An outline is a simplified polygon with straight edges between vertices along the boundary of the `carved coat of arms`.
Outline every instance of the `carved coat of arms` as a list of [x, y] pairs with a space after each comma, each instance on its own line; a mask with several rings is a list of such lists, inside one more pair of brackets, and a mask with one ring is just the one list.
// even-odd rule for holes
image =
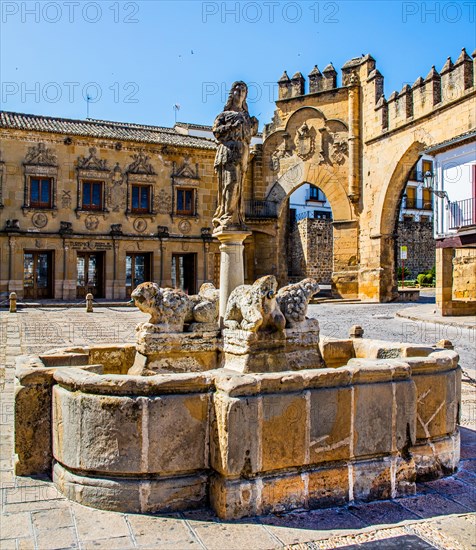
[[332, 152], [331, 157], [333, 162], [339, 165], [343, 164], [348, 154], [348, 142], [346, 136], [341, 133], [334, 133], [332, 137], [333, 137], [332, 146]]
[[295, 140], [296, 152], [299, 157], [304, 160], [308, 159], [313, 155], [315, 147], [315, 138], [306, 122], [304, 122], [301, 127], [297, 131]]

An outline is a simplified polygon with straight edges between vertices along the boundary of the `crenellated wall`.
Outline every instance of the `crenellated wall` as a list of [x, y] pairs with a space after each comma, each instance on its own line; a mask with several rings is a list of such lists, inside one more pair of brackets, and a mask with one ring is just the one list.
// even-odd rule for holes
[[[425, 78], [419, 77], [411, 86], [409, 82], [386, 98], [383, 78], [377, 67], [375, 59], [368, 55], [352, 59], [342, 66], [342, 83], [338, 87], [336, 70], [330, 64], [321, 72], [316, 65], [310, 74], [308, 90], [302, 73], [296, 73], [291, 80], [285, 72], [279, 82], [279, 95], [273, 120], [265, 127], [262, 154], [262, 180], [253, 182], [256, 198], [277, 202], [281, 212], [290, 194], [303, 183], [310, 183], [322, 189], [332, 207], [334, 222], [334, 254], [333, 291], [337, 295], [375, 301], [388, 301], [396, 298], [396, 279], [395, 244], [397, 217], [403, 191], [411, 171], [425, 149], [466, 134], [476, 128], [475, 52], [471, 58], [463, 48], [454, 63], [449, 57], [439, 72], [433, 66]], [[284, 241], [279, 235], [284, 233], [282, 215], [277, 226], [278, 244]], [[276, 257], [280, 275], [286, 266]]]

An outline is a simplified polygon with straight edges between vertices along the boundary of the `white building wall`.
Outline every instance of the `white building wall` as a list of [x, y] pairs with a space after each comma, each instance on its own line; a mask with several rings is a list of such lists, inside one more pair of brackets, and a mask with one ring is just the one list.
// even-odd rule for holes
[[[435, 155], [435, 167], [436, 171], [435, 188], [441, 191], [446, 191], [450, 202], [458, 201], [462, 201], [473, 198], [473, 193], [472, 168], [476, 163], [476, 141]], [[445, 198], [439, 198], [435, 196], [434, 199], [436, 204], [435, 213], [436, 218], [435, 225], [435, 236], [445, 236], [457, 233], [455, 229], [449, 229], [451, 220], [451, 211], [447, 209], [448, 204]]]

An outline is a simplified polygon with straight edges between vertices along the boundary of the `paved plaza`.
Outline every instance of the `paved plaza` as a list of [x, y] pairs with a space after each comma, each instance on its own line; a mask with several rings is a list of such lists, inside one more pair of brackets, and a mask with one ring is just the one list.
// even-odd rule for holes
[[463, 371], [462, 445], [460, 470], [450, 478], [419, 484], [416, 496], [368, 504], [352, 504], [346, 507], [279, 514], [233, 522], [220, 521], [206, 510], [179, 514], [143, 515], [113, 513], [90, 509], [66, 500], [47, 479], [18, 478], [13, 475], [13, 438], [14, 360], [19, 354], [40, 352], [60, 347], [93, 343], [134, 342], [135, 324], [148, 318], [133, 307], [98, 308], [90, 315], [82, 309], [64, 307], [21, 309], [16, 315], [0, 309], [0, 366], [6, 365], [5, 379], [1, 381], [0, 406], [0, 550], [27, 549], [93, 548], [258, 549], [290, 547], [301, 550], [326, 548], [379, 549], [427, 548], [476, 549], [476, 404], [474, 383], [476, 358], [475, 328], [435, 323], [396, 316], [405, 306], [401, 304], [368, 304], [322, 303], [309, 307], [309, 315], [319, 318], [323, 337], [346, 337], [352, 324], [364, 326], [365, 337], [433, 344], [442, 338], [451, 339], [461, 356]]

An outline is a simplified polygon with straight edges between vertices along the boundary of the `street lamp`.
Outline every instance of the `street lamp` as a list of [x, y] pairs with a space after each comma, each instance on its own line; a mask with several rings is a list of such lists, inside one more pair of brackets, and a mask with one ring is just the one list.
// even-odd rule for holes
[[426, 171], [423, 177], [424, 188], [428, 189], [435, 195], [439, 198], [444, 198], [446, 201], [446, 206], [448, 209], [450, 203], [448, 193], [444, 190], [439, 190], [434, 188], [435, 182], [435, 178], [434, 174], [430, 171]]

